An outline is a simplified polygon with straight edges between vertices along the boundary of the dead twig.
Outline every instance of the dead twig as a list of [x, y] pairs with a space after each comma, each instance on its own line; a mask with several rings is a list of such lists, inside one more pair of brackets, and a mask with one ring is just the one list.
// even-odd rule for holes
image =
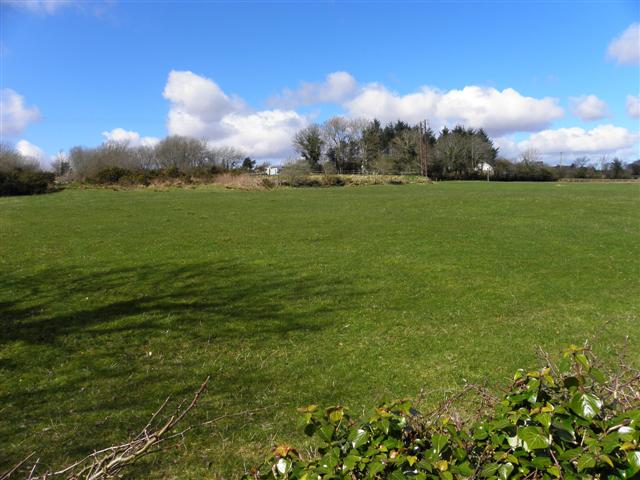
[[8, 471], [6, 473], [0, 474], [0, 480], [8, 480], [14, 472], [15, 472], [20, 469], [20, 467], [26, 463], [35, 453], [36, 452], [33, 452], [30, 454], [18, 463]]
[[[198, 403], [208, 384], [211, 377], [207, 377], [194, 395], [190, 403], [185, 407], [185, 401], [181, 402], [167, 420], [158, 421], [169, 402], [170, 398], [166, 399], [154, 413], [141, 431], [128, 442], [98, 450], [78, 461], [57, 471], [49, 471], [36, 475], [36, 471], [39, 459], [35, 462], [27, 476], [27, 480], [45, 480], [59, 477], [69, 480], [106, 480], [120, 477], [123, 469], [145, 456], [168, 447], [166, 443], [178, 438], [182, 439], [191, 426], [174, 433], [175, 428]], [[34, 454], [33, 452], [9, 471], [0, 476], [0, 480], [8, 480], [19, 471]]]

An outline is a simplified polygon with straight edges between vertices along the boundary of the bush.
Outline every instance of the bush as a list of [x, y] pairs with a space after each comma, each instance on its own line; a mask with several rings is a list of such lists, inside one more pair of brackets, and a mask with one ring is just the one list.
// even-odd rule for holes
[[23, 195], [41, 194], [52, 191], [55, 177], [53, 173], [29, 170], [15, 169], [8, 171], [4, 171], [0, 170], [0, 196]]
[[281, 169], [279, 177], [282, 184], [285, 185], [295, 187], [304, 186], [308, 186], [309, 176], [311, 173], [311, 169], [309, 165], [306, 161], [298, 161], [298, 162], [287, 164]]
[[346, 185], [347, 182], [346, 182], [345, 178], [337, 175], [323, 175], [321, 181], [323, 186], [342, 186]]
[[132, 174], [133, 172], [127, 169], [115, 166], [111, 166], [113, 167], [108, 167], [101, 170], [91, 179], [100, 184], [113, 184], [117, 183], [124, 177]]
[[[272, 457], [260, 468], [252, 470], [244, 479], [308, 480], [331, 479], [444, 479], [448, 480], [478, 478], [503, 479], [574, 479], [591, 478], [624, 479], [639, 478], [640, 468], [640, 376], [637, 371], [607, 377], [587, 348], [570, 347], [558, 363], [549, 362], [544, 368], [533, 371], [517, 370], [510, 388], [501, 398], [492, 400], [487, 413], [469, 424], [462, 421], [447, 402], [430, 415], [421, 415], [408, 400], [382, 404], [365, 420], [353, 419], [345, 407], [337, 406], [323, 410], [314, 405], [300, 409], [301, 423], [305, 433], [317, 440], [317, 451], [307, 458], [289, 445], [275, 447]], [[482, 403], [487, 401], [487, 393], [481, 392]]]
[[261, 178], [260, 182], [260, 186], [266, 189], [271, 189], [276, 187], [276, 183], [272, 180], [269, 178], [263, 177], [265, 178]]
[[148, 186], [155, 177], [156, 176], [153, 172], [143, 171], [135, 171], [127, 174], [121, 177], [118, 183], [121, 185], [132, 186], [141, 185]]

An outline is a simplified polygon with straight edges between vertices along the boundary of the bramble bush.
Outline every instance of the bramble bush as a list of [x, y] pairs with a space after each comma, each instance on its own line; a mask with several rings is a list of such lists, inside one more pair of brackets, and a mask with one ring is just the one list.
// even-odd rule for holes
[[623, 479], [640, 478], [640, 376], [637, 371], [626, 368], [621, 373], [609, 374], [600, 366], [588, 347], [571, 346], [557, 363], [548, 361], [546, 367], [532, 371], [517, 370], [512, 386], [501, 398], [492, 401], [486, 415], [467, 423], [450, 410], [451, 404], [446, 404], [429, 415], [423, 415], [407, 400], [381, 404], [369, 418], [362, 420], [354, 419], [345, 407], [338, 406], [322, 409], [315, 405], [300, 409], [302, 429], [318, 443], [314, 454], [305, 457], [289, 445], [279, 445], [264, 465], [245, 474], [245, 480], [413, 479], [417, 480], [438, 479], [446, 480], [461, 479]]

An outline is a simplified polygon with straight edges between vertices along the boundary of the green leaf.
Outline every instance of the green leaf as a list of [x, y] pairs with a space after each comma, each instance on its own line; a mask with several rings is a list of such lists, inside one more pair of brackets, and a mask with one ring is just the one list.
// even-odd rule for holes
[[533, 466], [540, 470], [544, 470], [546, 468], [551, 466], [552, 462], [550, 458], [545, 456], [537, 456], [531, 462]]
[[581, 364], [582, 364], [584, 368], [588, 371], [590, 368], [590, 364], [586, 356], [582, 353], [579, 353], [575, 355], [576, 360]]
[[481, 477], [485, 478], [493, 476], [497, 473], [500, 467], [501, 466], [497, 463], [490, 463], [486, 465], [485, 465], [482, 470], [480, 474]]
[[498, 470], [498, 475], [501, 480], [507, 480], [513, 471], [514, 467], [512, 463], [508, 462], [509, 463], [502, 464]]
[[350, 433], [349, 438], [348, 438], [351, 443], [353, 448], [357, 449], [363, 445], [366, 444], [369, 438], [369, 433], [362, 429], [353, 429]]
[[613, 462], [609, 456], [605, 454], [601, 454], [597, 459], [607, 464], [612, 468], [615, 468]]
[[534, 419], [539, 423], [541, 424], [548, 430], [551, 424], [551, 420], [552, 418], [550, 414], [548, 413], [541, 413], [536, 415], [535, 415]]
[[623, 426], [618, 429], [617, 433], [620, 440], [628, 442], [632, 442], [637, 435], [636, 434], [636, 430], [632, 427], [627, 426]]
[[353, 455], [349, 455], [344, 459], [343, 463], [344, 469], [347, 471], [352, 471], [361, 459], [359, 456]]
[[368, 471], [368, 475], [372, 478], [378, 473], [384, 470], [385, 466], [382, 462], [378, 461], [374, 461], [369, 464]]
[[342, 409], [335, 409], [329, 413], [329, 420], [333, 423], [337, 423], [343, 419], [344, 413]]
[[550, 444], [549, 436], [539, 427], [530, 426], [522, 428], [518, 431], [517, 435], [523, 442], [524, 449], [528, 451], [548, 448]]
[[442, 449], [446, 446], [449, 439], [449, 437], [445, 435], [441, 434], [434, 434], [431, 439], [432, 443], [432, 446], [435, 452], [439, 454]]
[[571, 400], [569, 406], [573, 412], [583, 418], [590, 420], [594, 418], [600, 411], [602, 407], [602, 401], [594, 395], [589, 393], [576, 393]]
[[577, 470], [579, 473], [588, 468], [593, 468], [596, 464], [596, 460], [592, 455], [588, 454], [582, 454], [578, 459], [576, 465]]
[[488, 437], [488, 433], [486, 428], [484, 424], [480, 424], [474, 431], [473, 434], [473, 438], [476, 440], [482, 440]]
[[559, 468], [555, 465], [552, 466], [548, 468], [547, 467], [547, 472], [556, 477], [556, 478], [560, 478], [561, 476], [561, 472]]
[[328, 442], [332, 440], [333, 436], [335, 430], [333, 425], [329, 424], [326, 424], [321, 426], [318, 430], [318, 436], [323, 440]]
[[452, 466], [451, 470], [455, 470], [458, 473], [464, 477], [468, 477], [472, 476], [475, 470], [471, 467], [470, 463], [467, 461], [464, 463]]
[[386, 478], [389, 478], [391, 480], [405, 480], [406, 477], [402, 474], [401, 470], [395, 470]]
[[631, 474], [634, 475], [640, 471], [640, 451], [627, 451], [627, 460], [630, 466], [629, 471], [631, 471]]
[[557, 364], [558, 368], [561, 373], [566, 373], [570, 371], [571, 365], [569, 358], [565, 357], [563, 357], [563, 358], [559, 360]]

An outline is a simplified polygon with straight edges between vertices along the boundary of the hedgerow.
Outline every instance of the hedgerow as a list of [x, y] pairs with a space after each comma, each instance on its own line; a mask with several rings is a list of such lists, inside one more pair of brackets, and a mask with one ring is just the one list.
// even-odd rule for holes
[[54, 174], [49, 172], [45, 172], [34, 170], [28, 170], [18, 168], [8, 171], [0, 171], [0, 196], [11, 196], [41, 194], [54, 190]]
[[279, 445], [265, 464], [245, 475], [245, 480], [413, 479], [417, 480], [440, 479], [444, 480], [485, 478], [490, 479], [623, 479], [640, 478], [640, 401], [637, 371], [608, 375], [598, 364], [588, 348], [572, 347], [565, 351], [561, 360], [534, 371], [517, 370], [511, 386], [501, 398], [493, 402], [487, 414], [468, 424], [447, 407], [426, 415], [421, 414], [408, 399], [382, 404], [367, 419], [354, 419], [346, 407], [338, 406], [322, 409], [315, 405], [300, 409], [302, 429], [318, 443], [314, 454], [305, 456], [289, 445]]

